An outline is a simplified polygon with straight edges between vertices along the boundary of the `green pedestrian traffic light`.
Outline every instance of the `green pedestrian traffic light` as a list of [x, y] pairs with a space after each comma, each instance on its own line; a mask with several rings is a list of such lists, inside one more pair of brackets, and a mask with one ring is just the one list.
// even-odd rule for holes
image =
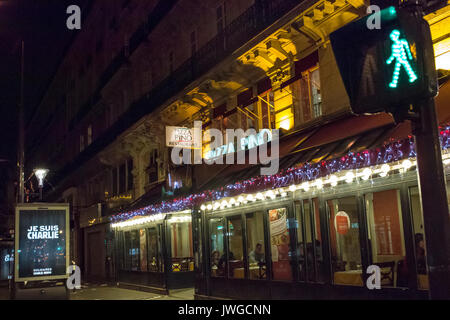
[[[344, 84], [349, 97], [353, 112], [359, 114], [375, 113], [384, 111], [394, 113], [407, 109], [412, 102], [437, 95], [437, 82], [431, 36], [428, 24], [425, 20], [404, 9], [390, 7], [357, 20], [330, 34], [331, 43]], [[374, 19], [380, 19], [380, 28], [369, 28], [368, 23]]]
[[413, 70], [408, 60], [413, 60], [410, 49], [409, 44], [405, 39], [399, 39], [400, 35], [400, 30], [395, 29], [390, 33], [390, 37], [393, 41], [392, 48], [392, 54], [386, 62], [387, 64], [391, 64], [395, 60], [395, 66], [391, 82], [389, 83], [389, 87], [393, 88], [397, 88], [400, 72], [401, 67], [404, 67], [409, 77], [409, 82], [411, 83], [417, 80], [417, 76]]

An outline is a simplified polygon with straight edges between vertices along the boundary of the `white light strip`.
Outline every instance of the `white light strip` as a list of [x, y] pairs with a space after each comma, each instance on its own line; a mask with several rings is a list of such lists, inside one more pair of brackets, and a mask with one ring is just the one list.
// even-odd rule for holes
[[[288, 187], [259, 192], [255, 194], [242, 194], [234, 198], [224, 198], [207, 204], [202, 204], [200, 209], [204, 211], [214, 211], [220, 208], [221, 209], [236, 207], [240, 205], [263, 200], [273, 200], [279, 197], [287, 197], [287, 191], [294, 193], [298, 190], [305, 192], [312, 190], [317, 191], [323, 190], [325, 186], [334, 187], [344, 180], [347, 183], [352, 183], [361, 180], [366, 181], [377, 176], [384, 177], [398, 170], [400, 174], [406, 172], [416, 166], [417, 162], [415, 158], [411, 158], [392, 163], [367, 167], [360, 169], [344, 170], [336, 174], [332, 174], [327, 177], [321, 177], [317, 179], [301, 183], [300, 185], [293, 184]], [[450, 165], [450, 152], [443, 151], [442, 157], [444, 165]]]
[[[166, 215], [171, 215], [171, 218], [168, 220], [172, 222], [179, 218], [183, 218], [179, 222], [183, 222], [186, 216], [185, 215], [191, 213], [191, 210], [184, 210], [179, 212], [161, 213], [141, 217], [137, 218], [134, 218], [116, 223], [112, 223], [111, 226], [113, 228], [122, 228], [139, 225], [158, 221], [165, 219]], [[182, 215], [184, 216], [178, 217], [173, 215]], [[190, 215], [189, 217], [188, 215], [189, 219], [191, 219]], [[170, 220], [172, 219], [176, 219], [174, 220]]]

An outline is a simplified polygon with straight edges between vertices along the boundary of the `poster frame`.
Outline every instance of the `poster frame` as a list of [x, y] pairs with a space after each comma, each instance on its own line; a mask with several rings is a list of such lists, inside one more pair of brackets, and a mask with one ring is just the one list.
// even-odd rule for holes
[[20, 220], [20, 216], [19, 212], [22, 210], [65, 210], [65, 217], [66, 221], [65, 225], [66, 239], [66, 265], [65, 269], [66, 271], [70, 263], [70, 231], [69, 208], [70, 208], [68, 203], [26, 203], [22, 204], [18, 204], [15, 209], [15, 218], [14, 261], [14, 282], [34, 281], [51, 280], [67, 279], [69, 274], [47, 276], [19, 277], [19, 266], [20, 264], [18, 251], [19, 249], [19, 241], [20, 237], [19, 230]]

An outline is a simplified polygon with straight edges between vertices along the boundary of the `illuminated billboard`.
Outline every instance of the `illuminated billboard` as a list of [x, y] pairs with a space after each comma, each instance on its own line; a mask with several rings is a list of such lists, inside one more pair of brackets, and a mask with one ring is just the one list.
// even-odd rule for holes
[[23, 281], [43, 280], [67, 278], [66, 270], [69, 264], [69, 208], [68, 204], [53, 204], [42, 203], [38, 204], [21, 204], [16, 207], [15, 268], [15, 282]]

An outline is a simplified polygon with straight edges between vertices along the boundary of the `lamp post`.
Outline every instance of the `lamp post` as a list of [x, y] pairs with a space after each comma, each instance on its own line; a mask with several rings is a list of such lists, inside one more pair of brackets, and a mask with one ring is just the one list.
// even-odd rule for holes
[[34, 174], [38, 180], [39, 192], [41, 202], [43, 198], [42, 189], [43, 191], [43, 183], [46, 176], [49, 170], [40, 168], [41, 169], [34, 169]]

